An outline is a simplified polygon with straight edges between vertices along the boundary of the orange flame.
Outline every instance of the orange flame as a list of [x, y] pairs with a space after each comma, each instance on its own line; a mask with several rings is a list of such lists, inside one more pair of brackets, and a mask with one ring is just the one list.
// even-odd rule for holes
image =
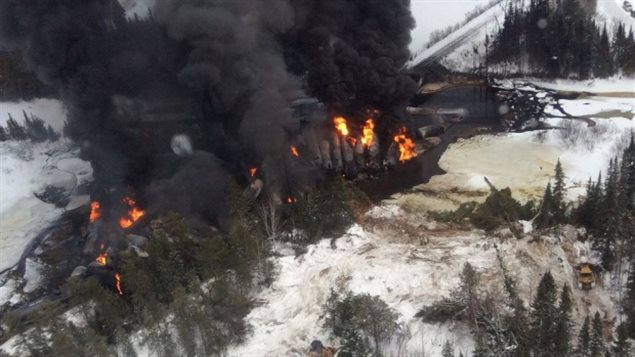
[[291, 196], [289, 196], [286, 201], [287, 201], [288, 205], [289, 204], [297, 203], [297, 199], [295, 197]]
[[115, 273], [114, 276], [115, 280], [115, 284], [116, 290], [118, 295], [123, 296], [124, 294], [121, 285], [121, 276], [119, 273]]
[[407, 130], [405, 127], [402, 127], [398, 135], [394, 136], [394, 141], [399, 145], [400, 157], [400, 162], [405, 162], [417, 156], [414, 150], [415, 146], [413, 140], [407, 137]]
[[251, 177], [255, 177], [257, 173], [257, 168], [255, 167], [249, 169], [249, 173]]
[[300, 156], [298, 149], [293, 145], [290, 145], [290, 150], [293, 156], [298, 157]]
[[99, 202], [97, 201], [92, 201], [90, 205], [91, 210], [90, 213], [89, 219], [90, 223], [93, 223], [101, 217], [101, 207]]
[[103, 266], [107, 264], [107, 258], [108, 254], [106, 253], [101, 253], [96, 259], [96, 261], [98, 264]]
[[368, 119], [365, 123], [362, 130], [362, 139], [361, 137], [362, 142], [366, 148], [368, 148], [372, 145], [374, 138], [374, 129], [375, 125], [373, 120], [372, 119]]
[[349, 136], [349, 131], [346, 120], [344, 117], [336, 117], [333, 119], [336, 130], [341, 134], [345, 136]]
[[119, 222], [121, 228], [125, 229], [131, 226], [145, 214], [146, 212], [136, 207], [136, 202], [132, 199], [126, 196], [122, 201], [130, 208], [128, 212], [128, 217], [122, 217]]

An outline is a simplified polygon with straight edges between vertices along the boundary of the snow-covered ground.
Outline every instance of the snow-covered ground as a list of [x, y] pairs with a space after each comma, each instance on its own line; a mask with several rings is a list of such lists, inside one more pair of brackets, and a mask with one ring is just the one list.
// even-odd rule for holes
[[412, 41], [410, 45], [410, 49], [412, 53], [419, 52], [429, 40], [430, 34], [436, 30], [441, 30], [462, 21], [467, 13], [473, 10], [478, 6], [482, 6], [487, 4], [490, 0], [411, 0], [411, 10], [416, 22], [416, 27], [411, 33]]
[[607, 24], [607, 29], [612, 31], [619, 22], [625, 25], [628, 34], [628, 29], [635, 26], [635, 18], [632, 17], [622, 8], [623, 0], [597, 0], [597, 17], [599, 22]]
[[[504, 18], [504, 5], [494, 5], [494, 6], [473, 19], [463, 26], [450, 34], [445, 38], [432, 46], [416, 54], [412, 61], [406, 65], [410, 67], [415, 66], [423, 61], [432, 59], [439, 60], [453, 53], [462, 53], [461, 49], [465, 46], [471, 46], [483, 42], [487, 31], [494, 29], [494, 26]], [[473, 65], [470, 61], [469, 66]]]
[[[503, 299], [501, 274], [496, 256], [498, 249], [510, 271], [519, 279], [520, 295], [530, 300], [543, 273], [550, 270], [559, 286], [575, 284], [574, 264], [590, 258], [588, 243], [577, 242], [577, 231], [572, 227], [534, 242], [529, 235], [522, 239], [513, 238], [507, 229], [492, 235], [479, 231], [460, 231], [430, 220], [420, 213], [408, 213], [393, 205], [382, 205], [372, 209], [362, 224], [353, 226], [345, 235], [334, 241], [326, 239], [308, 247], [307, 253], [298, 257], [292, 255], [275, 258], [280, 273], [273, 285], [257, 296], [264, 304], [256, 308], [246, 317], [255, 330], [244, 344], [229, 351], [230, 356], [304, 356], [310, 342], [317, 338], [327, 345], [338, 345], [323, 327], [323, 306], [331, 290], [377, 295], [400, 314], [399, 322], [404, 326], [405, 336], [391, 344], [386, 355], [396, 356], [399, 349], [401, 355], [440, 356], [443, 345], [447, 340], [455, 345], [457, 353], [470, 354], [474, 344], [468, 329], [460, 323], [444, 324], [427, 324], [413, 316], [423, 307], [448, 296], [459, 283], [459, 274], [465, 262], [469, 262], [479, 271], [484, 286], [499, 299]], [[576, 290], [574, 316], [579, 321], [589, 313], [598, 310], [613, 317], [613, 305], [606, 292], [601, 287], [587, 293]]]
[[618, 78], [600, 79], [590, 79], [585, 81], [561, 79], [550, 81], [548, 81], [536, 78], [530, 78], [522, 79], [528, 82], [540, 87], [553, 90], [564, 91], [583, 92], [597, 94], [613, 94], [614, 97], [617, 93], [631, 94], [625, 96], [631, 98], [630, 104], [635, 106], [635, 78]]
[[[29, 141], [12, 141], [0, 142], [0, 272], [16, 264], [28, 243], [43, 229], [60, 215], [66, 209], [75, 207], [88, 201], [88, 197], [78, 197], [75, 190], [78, 186], [92, 180], [92, 169], [89, 163], [78, 158], [79, 150], [74, 144], [64, 138], [56, 142], [46, 142], [34, 144]], [[27, 102], [0, 102], [0, 123], [5, 124], [9, 113], [20, 123], [23, 119], [22, 110], [39, 117], [56, 130], [61, 131], [65, 121], [66, 111], [58, 100], [37, 99]], [[64, 208], [57, 208], [52, 204], [46, 203], [33, 196], [48, 186], [54, 186], [62, 189], [71, 196], [70, 203]]]
[[[49, 185], [62, 188], [71, 195], [75, 194], [74, 190], [80, 185], [92, 179], [92, 169], [89, 163], [78, 158], [79, 151], [70, 142], [64, 140], [54, 143], [47, 143], [33, 144], [29, 142], [0, 142], [0, 272], [16, 264], [24, 249], [33, 237], [59, 216], [65, 210], [48, 203], [43, 202], [33, 195]], [[73, 197], [67, 208], [72, 208], [87, 202], [88, 197]]]

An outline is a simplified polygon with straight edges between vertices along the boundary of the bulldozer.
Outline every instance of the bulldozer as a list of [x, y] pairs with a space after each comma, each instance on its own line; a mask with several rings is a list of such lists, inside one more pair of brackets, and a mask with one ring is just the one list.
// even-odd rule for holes
[[579, 289], [588, 290], [593, 289], [596, 285], [595, 277], [592, 265], [589, 263], [580, 263], [577, 268], [577, 284]]

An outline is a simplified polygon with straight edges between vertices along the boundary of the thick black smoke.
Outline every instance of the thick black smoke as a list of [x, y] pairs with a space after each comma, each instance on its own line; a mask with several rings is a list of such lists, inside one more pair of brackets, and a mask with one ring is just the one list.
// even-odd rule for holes
[[409, 0], [366, 0], [362, 1], [340, 0], [292, 0], [297, 11], [295, 29], [284, 38], [290, 45], [286, 54], [297, 70], [308, 69], [308, 84], [311, 93], [328, 105], [332, 111], [363, 119], [367, 109], [378, 109], [384, 112], [399, 110], [412, 96], [416, 88], [411, 78], [400, 71], [409, 56], [408, 45], [411, 39], [410, 34], [415, 22], [411, 14]]
[[[301, 78], [305, 79], [306, 90], [324, 102], [334, 112], [356, 113], [371, 108], [392, 112], [402, 106], [414, 91], [414, 83], [399, 70], [408, 58], [409, 33], [414, 23], [406, 0], [155, 0], [148, 19], [128, 18], [119, 2], [114, 0], [0, 0], [0, 46], [22, 49], [27, 63], [43, 81], [55, 87], [68, 108], [66, 133], [82, 145], [82, 153], [93, 165], [98, 191], [107, 197], [113, 188], [122, 191], [131, 186], [136, 192], [148, 192], [146, 205], [159, 208], [178, 202], [186, 212], [200, 212], [198, 195], [202, 189], [211, 190], [210, 197], [220, 197], [225, 190], [228, 174], [238, 175], [251, 165], [258, 165], [270, 191], [290, 190], [308, 171], [287, 166], [289, 135], [282, 126], [289, 121], [288, 99], [301, 88]], [[180, 133], [190, 134], [196, 148], [212, 154], [166, 159], [171, 136]], [[215, 207], [209, 213], [213, 215], [223, 208]], [[161, 195], [178, 199], [159, 200]]]

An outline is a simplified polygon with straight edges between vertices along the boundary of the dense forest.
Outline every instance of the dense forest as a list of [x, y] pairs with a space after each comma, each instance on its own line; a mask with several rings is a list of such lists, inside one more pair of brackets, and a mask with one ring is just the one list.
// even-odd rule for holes
[[551, 77], [586, 79], [592, 77], [603, 78], [622, 73], [629, 75], [635, 74], [635, 40], [632, 28], [625, 28], [621, 23], [614, 29], [599, 25], [584, 6], [585, 2], [574, 0], [531, 0], [529, 8], [510, 2], [505, 20], [500, 29], [488, 42], [491, 47], [488, 57], [489, 64], [499, 65], [502, 71], [510, 73], [517, 71], [521, 73]]

